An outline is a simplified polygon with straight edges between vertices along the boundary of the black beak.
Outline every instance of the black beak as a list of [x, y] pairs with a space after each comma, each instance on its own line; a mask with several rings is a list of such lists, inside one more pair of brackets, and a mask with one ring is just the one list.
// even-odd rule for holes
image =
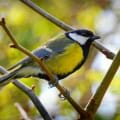
[[98, 39], [100, 39], [100, 36], [94, 35], [92, 38], [93, 40]]

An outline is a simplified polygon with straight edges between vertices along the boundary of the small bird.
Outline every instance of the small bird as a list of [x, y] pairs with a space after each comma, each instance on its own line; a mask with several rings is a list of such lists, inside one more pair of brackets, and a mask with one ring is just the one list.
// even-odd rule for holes
[[[32, 52], [33, 54], [39, 58], [44, 58], [43, 63], [44, 61], [44, 63], [52, 73], [54, 75], [60, 80], [66, 77], [80, 68], [84, 63], [85, 62], [89, 52], [90, 47], [93, 41], [97, 39], [100, 39], [100, 36], [94, 35], [92, 31], [81, 29], [79, 30], [75, 30], [68, 32], [65, 33], [59, 37], [55, 39], [49, 41], [45, 44], [39, 48], [38, 48]], [[5, 83], [12, 80], [13, 79], [22, 78], [35, 77], [47, 80], [48, 81], [50, 81], [49, 77], [47, 76], [45, 72], [39, 65], [39, 64], [34, 61], [33, 60], [32, 58], [28, 57], [25, 58], [13, 66], [9, 68], [9, 70], [13, 70], [6, 74], [1, 77], [0, 78], [0, 86]]]

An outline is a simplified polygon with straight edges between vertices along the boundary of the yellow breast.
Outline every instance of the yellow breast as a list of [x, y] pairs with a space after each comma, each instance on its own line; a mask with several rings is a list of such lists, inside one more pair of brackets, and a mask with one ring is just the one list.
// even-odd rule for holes
[[65, 48], [65, 52], [61, 53], [63, 54], [58, 54], [58, 55], [51, 57], [53, 58], [47, 59], [44, 61], [47, 66], [52, 73], [55, 74], [63, 75], [73, 71], [76, 66], [83, 60], [83, 52], [81, 47], [76, 43], [73, 44]]

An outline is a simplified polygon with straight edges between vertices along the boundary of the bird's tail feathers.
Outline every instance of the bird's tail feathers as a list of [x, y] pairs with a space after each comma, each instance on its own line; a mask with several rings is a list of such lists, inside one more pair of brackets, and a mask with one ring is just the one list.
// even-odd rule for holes
[[16, 69], [15, 71], [13, 71], [4, 75], [0, 77], [0, 87], [4, 86], [9, 83], [13, 81], [12, 80], [14, 77], [17, 71]]

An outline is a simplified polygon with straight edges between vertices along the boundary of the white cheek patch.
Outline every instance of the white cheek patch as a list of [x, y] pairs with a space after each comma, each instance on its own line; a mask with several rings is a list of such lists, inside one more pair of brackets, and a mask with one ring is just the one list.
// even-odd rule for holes
[[77, 35], [79, 34], [73, 33], [69, 33], [69, 37], [76, 41], [82, 45], [83, 45], [87, 42], [88, 38], [88, 37]]

